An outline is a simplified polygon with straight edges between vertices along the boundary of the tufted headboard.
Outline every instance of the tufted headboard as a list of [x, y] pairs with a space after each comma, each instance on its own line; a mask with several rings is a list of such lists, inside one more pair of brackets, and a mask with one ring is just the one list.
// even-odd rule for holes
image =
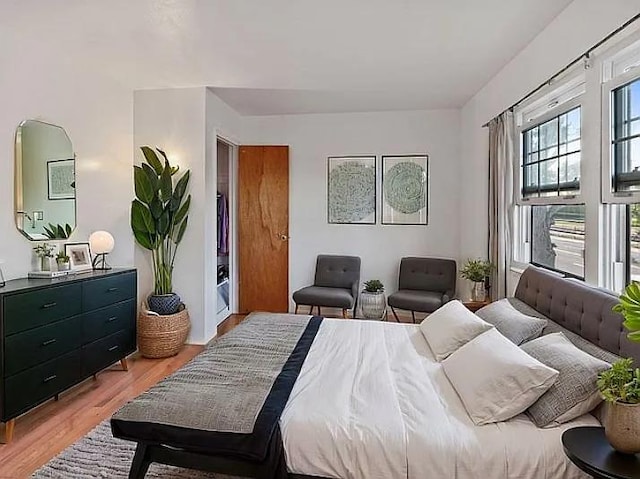
[[537, 311], [565, 328], [601, 348], [622, 357], [634, 357], [636, 364], [640, 364], [640, 344], [629, 341], [626, 336], [628, 331], [622, 326], [623, 316], [612, 311], [612, 307], [617, 303], [617, 297], [603, 290], [591, 287], [580, 281], [566, 278], [538, 267], [529, 266], [521, 276], [515, 292], [515, 297], [532, 307]]

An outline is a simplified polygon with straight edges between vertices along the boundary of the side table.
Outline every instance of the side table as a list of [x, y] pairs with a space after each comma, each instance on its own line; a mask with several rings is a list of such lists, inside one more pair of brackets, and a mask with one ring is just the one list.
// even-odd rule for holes
[[475, 312], [491, 303], [491, 301], [489, 300], [486, 300], [482, 301], [463, 301], [464, 306], [472, 312]]
[[576, 466], [596, 479], [635, 479], [640, 478], [640, 455], [630, 455], [619, 453], [610, 445], [605, 436], [603, 427], [576, 427], [565, 431], [562, 436], [563, 447], [566, 455]]

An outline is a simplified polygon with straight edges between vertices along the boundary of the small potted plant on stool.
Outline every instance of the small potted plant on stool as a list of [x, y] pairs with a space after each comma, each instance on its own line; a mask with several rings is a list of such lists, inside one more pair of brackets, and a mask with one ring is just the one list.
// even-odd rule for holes
[[[605, 435], [613, 447], [620, 452], [629, 454], [640, 453], [640, 368], [633, 368], [633, 359], [627, 358], [618, 361], [608, 370], [599, 375], [598, 386], [607, 404], [604, 419]], [[629, 330], [628, 339], [635, 342], [640, 342], [640, 284], [634, 281], [628, 286], [620, 297], [620, 302], [612, 309], [616, 312], [621, 313], [625, 319], [624, 326]]]
[[487, 292], [486, 291], [486, 280], [490, 275], [493, 269], [493, 264], [488, 261], [486, 261], [479, 259], [469, 259], [461, 270], [460, 275], [461, 277], [470, 281], [473, 283], [472, 296], [472, 301], [485, 301]]
[[384, 287], [380, 280], [375, 279], [364, 282], [364, 289], [360, 296], [360, 304], [364, 318], [369, 319], [383, 319], [386, 312], [386, 298], [384, 294]]

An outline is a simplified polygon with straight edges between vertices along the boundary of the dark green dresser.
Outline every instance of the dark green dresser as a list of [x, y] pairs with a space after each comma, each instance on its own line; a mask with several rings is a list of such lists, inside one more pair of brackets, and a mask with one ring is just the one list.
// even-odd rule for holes
[[136, 271], [132, 269], [115, 269], [108, 271], [96, 271], [54, 280], [36, 279], [20, 279], [9, 281], [0, 291], [0, 420], [5, 423], [5, 442], [10, 442], [16, 417], [120, 360], [126, 371], [126, 356], [136, 351]]

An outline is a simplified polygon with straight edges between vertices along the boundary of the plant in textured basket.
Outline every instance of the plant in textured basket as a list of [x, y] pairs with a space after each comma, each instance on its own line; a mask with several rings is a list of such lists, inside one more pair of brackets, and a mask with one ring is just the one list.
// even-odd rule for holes
[[[164, 160], [164, 164], [154, 150], [147, 146], [140, 147], [147, 162], [134, 167], [134, 182], [136, 198], [132, 201], [131, 212], [131, 226], [137, 243], [151, 252], [154, 277], [154, 294], [149, 297], [149, 307], [160, 314], [174, 314], [180, 306], [180, 301], [173, 291], [172, 276], [177, 249], [184, 236], [187, 226], [191, 195], [186, 195], [190, 174], [189, 169], [174, 183], [173, 177], [178, 171], [178, 167], [171, 166], [166, 154], [162, 150], [157, 149]], [[160, 306], [161, 297], [166, 306]], [[152, 302], [158, 305], [153, 307]]]
[[612, 403], [617, 402], [628, 404], [640, 404], [640, 368], [632, 368], [633, 362], [631, 358], [617, 360], [609, 370], [600, 373], [597, 384], [600, 391], [605, 400]]
[[484, 282], [485, 278], [489, 276], [495, 267], [491, 262], [478, 259], [469, 259], [461, 270], [459, 275], [463, 278], [475, 282]]
[[384, 287], [381, 281], [376, 279], [364, 282], [364, 291], [368, 293], [379, 293], [384, 292]]

